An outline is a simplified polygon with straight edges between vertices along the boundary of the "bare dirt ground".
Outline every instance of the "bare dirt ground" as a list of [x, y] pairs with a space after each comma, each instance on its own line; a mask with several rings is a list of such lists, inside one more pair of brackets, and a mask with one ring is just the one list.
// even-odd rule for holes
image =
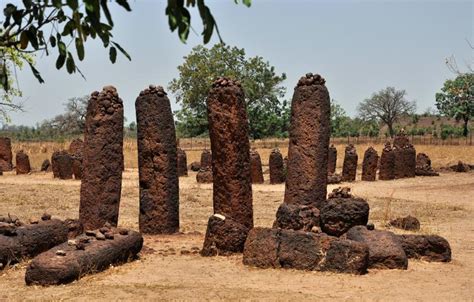
[[[214, 300], [294, 300], [395, 301], [474, 301], [474, 173], [444, 173], [439, 177], [421, 177], [393, 181], [357, 182], [349, 184], [354, 194], [368, 199], [371, 207], [370, 220], [381, 230], [389, 219], [408, 214], [415, 215], [420, 219], [422, 226], [420, 233], [438, 234], [448, 239], [453, 250], [453, 261], [449, 263], [433, 263], [411, 260], [407, 271], [397, 270], [371, 270], [367, 275], [361, 276], [291, 270], [259, 269], [243, 266], [242, 256], [203, 258], [198, 253], [203, 241], [207, 220], [212, 213], [212, 185], [196, 184], [194, 172], [188, 177], [180, 177], [180, 198], [181, 234], [172, 236], [146, 236], [144, 250], [139, 260], [84, 278], [69, 285], [53, 287], [26, 287], [24, 281], [26, 261], [0, 272], [0, 300]], [[17, 176], [8, 171], [0, 179], [0, 214], [12, 213], [24, 220], [48, 212], [59, 218], [78, 217], [80, 181], [53, 179], [51, 174], [37, 172], [30, 175]], [[266, 184], [253, 186], [255, 226], [271, 226], [278, 206], [283, 199], [284, 185], [269, 185], [266, 173]], [[120, 220], [120, 226], [138, 229], [138, 175], [136, 169], [127, 169], [124, 174]]]

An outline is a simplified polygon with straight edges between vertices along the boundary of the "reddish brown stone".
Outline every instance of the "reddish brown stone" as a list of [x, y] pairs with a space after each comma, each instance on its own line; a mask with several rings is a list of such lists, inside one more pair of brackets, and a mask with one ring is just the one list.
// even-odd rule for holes
[[13, 156], [12, 151], [11, 142], [10, 138], [4, 137], [0, 137], [0, 170], [3, 171], [11, 171], [13, 167], [12, 162]]
[[316, 227], [320, 225], [320, 211], [313, 206], [309, 205], [303, 205], [282, 203], [278, 209], [276, 215], [276, 219], [273, 225], [273, 228], [289, 229], [298, 230], [311, 231], [316, 225]]
[[395, 166], [395, 155], [390, 143], [391, 142], [386, 142], [384, 147], [382, 153], [380, 160], [379, 173], [379, 180], [391, 180], [395, 178], [394, 172]]
[[331, 145], [328, 150], [328, 174], [335, 174], [336, 169], [337, 157], [337, 150], [334, 145], [331, 144]]
[[193, 162], [189, 165], [189, 169], [192, 171], [197, 172], [201, 169], [201, 163], [196, 161], [194, 162]]
[[74, 139], [70, 144], [69, 149], [68, 151], [72, 158], [72, 171], [75, 179], [81, 179], [82, 177], [83, 163], [83, 158], [84, 142], [80, 139]]
[[419, 259], [426, 261], [443, 262], [451, 262], [451, 249], [449, 244], [447, 240], [439, 236], [435, 235], [398, 235], [402, 246], [408, 258], [412, 258]]
[[405, 133], [401, 133], [395, 137], [394, 142], [394, 175], [395, 179], [410, 177], [415, 177], [416, 165], [416, 151], [414, 147], [409, 143], [409, 139], [403, 134]]
[[71, 141], [68, 151], [71, 155], [78, 155], [82, 157], [83, 152], [84, 148], [84, 142], [80, 139], [75, 139]]
[[439, 173], [438, 173], [432, 169], [431, 165], [431, 161], [429, 157], [424, 153], [418, 153], [416, 159], [416, 168], [415, 172], [416, 176], [439, 176]]
[[355, 181], [356, 177], [357, 167], [358, 156], [355, 148], [354, 145], [350, 144], [345, 148], [345, 155], [343, 164], [342, 177], [343, 181], [345, 181], [350, 182]]
[[212, 155], [210, 150], [204, 149], [201, 155], [200, 168], [212, 168]]
[[186, 152], [180, 148], [177, 148], [177, 170], [178, 176], [187, 176], [188, 174], [187, 163], [187, 159]]
[[21, 150], [16, 153], [16, 174], [18, 175], [23, 174], [27, 174], [31, 172], [30, 162], [29, 159], [28, 155], [22, 150]]
[[243, 251], [246, 238], [249, 231], [249, 228], [237, 222], [232, 219], [219, 214], [215, 214], [209, 218], [206, 234], [201, 255], [205, 256], [228, 255], [234, 253], [240, 253]]
[[419, 220], [415, 217], [409, 215], [405, 217], [400, 217], [390, 221], [389, 226], [395, 227], [401, 229], [415, 231], [420, 230], [420, 224]]
[[362, 167], [362, 180], [365, 181], [375, 181], [376, 179], [376, 175], [378, 164], [379, 157], [377, 152], [373, 147], [369, 147], [365, 152]]
[[314, 75], [309, 72], [306, 76], [301, 77], [295, 89], [292, 101], [291, 110], [291, 120], [289, 144], [287, 174], [284, 202], [291, 204], [312, 205], [318, 207], [318, 205], [326, 199], [327, 187], [328, 152], [330, 129], [330, 102], [329, 93], [325, 85], [325, 80], [319, 75]]
[[279, 268], [280, 265], [278, 257], [278, 253], [280, 242], [279, 238], [280, 230], [267, 228], [256, 227], [250, 231], [246, 240], [243, 253], [243, 264], [246, 265], [262, 268]]
[[458, 161], [458, 164], [456, 165], [451, 166], [450, 169], [456, 172], [461, 173], [469, 172], [470, 170], [470, 165], [466, 164], [461, 161]]
[[284, 163], [282, 155], [279, 150], [280, 149], [274, 148], [276, 149], [273, 149], [269, 157], [270, 182], [272, 184], [277, 184], [284, 183], [286, 178], [286, 175]]
[[44, 172], [48, 172], [52, 170], [50, 161], [47, 159], [45, 159], [42, 164], [41, 167], [40, 171]]
[[328, 174], [328, 177], [327, 184], [338, 184], [342, 182], [342, 176], [339, 174], [336, 173], [332, 174]]
[[72, 179], [73, 175], [73, 158], [67, 151], [63, 150], [61, 151], [55, 151], [52, 156], [52, 165], [53, 175], [55, 178], [64, 179]]
[[250, 151], [251, 171], [251, 175], [252, 183], [256, 184], [260, 184], [264, 182], [262, 166], [261, 159], [259, 154], [256, 150], [252, 150]]
[[86, 115], [83, 157], [83, 172], [81, 184], [79, 217], [85, 229], [93, 229], [101, 227], [108, 221], [113, 227], [117, 225], [118, 219], [121, 190], [123, 163], [123, 104], [115, 88], [111, 86], [105, 86], [101, 92], [93, 92], [89, 101]]
[[137, 127], [137, 134], [139, 162], [140, 204], [139, 229], [142, 233], [155, 234], [169, 234], [179, 231], [179, 190], [177, 150], [174, 122], [169, 99], [161, 86], [151, 86], [147, 89], [142, 91], [136, 101]]
[[367, 225], [369, 214], [369, 204], [364, 199], [355, 197], [335, 197], [327, 200], [324, 205], [320, 209], [320, 223], [322, 231], [330, 235], [337, 236], [341, 236], [354, 226], [359, 225]]
[[213, 178], [212, 169], [209, 167], [205, 168], [201, 168], [196, 175], [196, 181], [199, 183], [213, 183]]

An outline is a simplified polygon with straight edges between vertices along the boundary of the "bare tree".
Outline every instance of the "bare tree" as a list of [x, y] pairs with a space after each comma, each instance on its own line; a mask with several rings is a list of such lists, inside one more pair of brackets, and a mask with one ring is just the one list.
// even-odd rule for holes
[[405, 100], [406, 90], [397, 90], [393, 87], [387, 87], [372, 95], [370, 98], [363, 101], [359, 104], [357, 109], [360, 117], [365, 120], [377, 120], [387, 125], [391, 137], [393, 137], [394, 133], [393, 125], [401, 116], [413, 114], [416, 108], [416, 103]]

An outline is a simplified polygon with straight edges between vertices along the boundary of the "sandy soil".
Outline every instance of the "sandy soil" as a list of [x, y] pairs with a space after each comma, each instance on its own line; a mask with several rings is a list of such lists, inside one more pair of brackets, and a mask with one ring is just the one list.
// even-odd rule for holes
[[[415, 215], [420, 219], [422, 226], [420, 233], [432, 233], [441, 235], [449, 240], [453, 253], [453, 261], [447, 264], [410, 261], [408, 270], [371, 270], [366, 276], [359, 276], [290, 270], [260, 269], [247, 267], [242, 264], [242, 256], [203, 258], [198, 253], [203, 240], [207, 219], [212, 212], [212, 185], [200, 185], [195, 182], [195, 174], [180, 179], [181, 234], [172, 236], [145, 236], [145, 250], [139, 260], [82, 279], [70, 285], [44, 288], [24, 286], [24, 275], [27, 261], [0, 272], [0, 300], [172, 300], [235, 300], [239, 299], [268, 300], [318, 299], [352, 301], [474, 301], [474, 224], [472, 219], [474, 210], [474, 173], [462, 174], [444, 173], [439, 177], [420, 177], [395, 181], [357, 182], [349, 184], [355, 194], [368, 199], [371, 207], [370, 220], [381, 229], [389, 219], [408, 214]], [[25, 220], [31, 217], [38, 217], [46, 211], [59, 218], [78, 217], [79, 182], [72, 180], [64, 181], [53, 179], [51, 174], [36, 173], [19, 177], [9, 172], [0, 177], [0, 214], [12, 213]], [[253, 185], [255, 226], [271, 226], [277, 208], [283, 197], [284, 185]], [[138, 205], [138, 191], [137, 170], [128, 169], [124, 174], [120, 222], [121, 226], [137, 229]]]

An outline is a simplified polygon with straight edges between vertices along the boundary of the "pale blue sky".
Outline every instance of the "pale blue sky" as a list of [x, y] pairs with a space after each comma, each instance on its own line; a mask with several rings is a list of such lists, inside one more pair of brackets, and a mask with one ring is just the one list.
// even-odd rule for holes
[[[230, 45], [245, 48], [249, 56], [260, 55], [276, 67], [277, 72], [285, 72], [289, 78], [283, 83], [287, 88], [287, 99], [291, 98], [297, 79], [307, 72], [319, 73], [326, 78], [331, 97], [337, 100], [350, 115], [355, 115], [358, 102], [388, 85], [407, 90], [409, 100], [417, 100], [418, 111], [422, 112], [428, 107], [434, 107], [434, 96], [446, 79], [455, 76], [445, 67], [445, 58], [454, 54], [462, 68], [465, 62], [474, 62], [473, 53], [465, 40], [473, 41], [474, 15], [473, 1], [368, 1], [253, 0], [252, 8], [234, 4], [233, 0], [208, 0], [225, 42]], [[87, 42], [86, 47], [86, 59], [79, 65], [88, 80], [84, 81], [79, 75], [68, 75], [64, 70], [58, 71], [54, 68], [55, 56], [37, 58], [37, 65], [47, 84], [39, 84], [27, 68], [19, 73], [20, 88], [24, 91], [26, 113], [12, 113], [12, 123], [31, 125], [63, 112], [63, 104], [69, 97], [86, 95], [109, 84], [116, 86], [125, 106], [125, 115], [129, 122], [135, 119], [134, 102], [140, 91], [152, 83], [167, 86], [171, 79], [178, 75], [177, 68], [193, 47], [202, 42], [201, 37], [191, 33], [187, 44], [181, 43], [175, 33], [170, 33], [164, 11], [166, 1], [130, 1], [133, 10], [130, 14], [119, 8], [112, 9], [115, 25], [115, 40], [125, 47], [132, 57], [131, 63], [120, 55], [116, 64], [111, 64], [108, 59], [108, 52], [97, 43]], [[200, 19], [195, 14], [193, 25], [197, 32], [201, 31]], [[174, 109], [179, 108], [170, 96]], [[217, 38], [213, 38], [212, 43], [217, 42]]]

